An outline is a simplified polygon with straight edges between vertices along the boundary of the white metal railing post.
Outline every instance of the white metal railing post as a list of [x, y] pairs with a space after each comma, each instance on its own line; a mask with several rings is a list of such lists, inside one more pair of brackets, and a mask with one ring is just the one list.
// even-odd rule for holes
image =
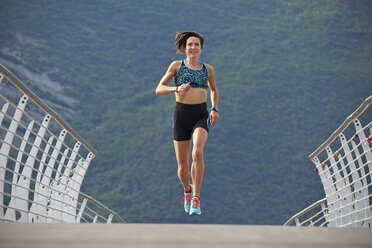
[[[370, 146], [366, 144], [369, 142], [365, 142], [369, 139], [366, 135], [366, 134], [362, 128], [362, 126], [361, 122], [357, 119], [353, 121], [356, 132], [358, 135], [359, 141], [363, 150], [365, 158], [366, 158], [366, 166], [368, 166], [369, 173], [372, 173], [372, 152]], [[363, 211], [365, 219], [366, 218], [370, 220], [368, 221], [363, 221], [362, 224], [363, 226], [368, 227], [372, 225], [372, 215], [371, 208], [367, 208]], [[365, 198], [368, 194], [368, 187], [367, 180], [363, 180], [364, 186], [362, 190]], [[364, 205], [365, 207], [369, 206], [369, 201], [368, 196], [364, 201]], [[362, 173], [366, 172], [362, 169]], [[372, 137], [372, 133], [370, 132], [371, 137]], [[369, 131], [371, 131], [371, 128], [369, 128]], [[371, 176], [370, 174], [370, 178], [372, 178]]]
[[[18, 186], [19, 174], [20, 166], [23, 154], [24, 154], [26, 143], [25, 139], [26, 140], [28, 139], [30, 134], [30, 130], [32, 130], [34, 122], [30, 122], [28, 128], [25, 133], [22, 142], [20, 146], [20, 150], [17, 156], [17, 158], [14, 170], [12, 182], [12, 191], [14, 196], [15, 197], [10, 200], [9, 206], [3, 219], [14, 220], [16, 217], [15, 209], [17, 209], [17, 202], [21, 199], [18, 192], [19, 192]], [[23, 209], [26, 204], [22, 204], [18, 203], [18, 205], [20, 205], [18, 209], [22, 209], [24, 212], [27, 209]]]
[[80, 208], [79, 211], [76, 221], [78, 223], [80, 223], [83, 213], [87, 204], [88, 200], [89, 199], [85, 198], [84, 199]]
[[[0, 180], [4, 178], [5, 178], [6, 164], [5, 166], [6, 160], [6, 156], [1, 154], [2, 145], [0, 148]], [[0, 113], [0, 125], [1, 127], [4, 117], [4, 113], [6, 113], [9, 105], [7, 102], [6, 104], [4, 104]], [[0, 199], [0, 218], [4, 217], [3, 216], [3, 196], [1, 196]], [[4, 184], [1, 180], [0, 182], [0, 192], [3, 192], [4, 190]], [[1, 81], [3, 78], [2, 73], [1, 75]]]
[[[8, 161], [9, 154], [12, 142], [13, 142], [14, 135], [18, 126], [18, 124], [22, 116], [24, 110], [26, 106], [28, 99], [27, 95], [23, 95], [19, 101], [17, 108], [15, 111], [10, 124], [9, 129], [8, 129], [0, 150], [0, 167], [2, 168], [0, 171], [0, 192], [4, 192], [5, 173]], [[0, 217], [3, 217], [3, 208], [1, 208], [0, 211], [1, 212]], [[3, 205], [3, 199], [1, 203], [1, 205]], [[23, 218], [27, 218], [27, 217], [23, 215]], [[0, 197], [3, 198], [3, 196]]]
[[[27, 166], [23, 169], [22, 174], [27, 179], [22, 182], [22, 176], [18, 184], [19, 184], [26, 188], [30, 187], [31, 180], [33, 171], [32, 168], [34, 168], [37, 155], [38, 151], [40, 150], [40, 146], [45, 134], [50, 121], [50, 116], [46, 115], [39, 129], [33, 145], [30, 152], [30, 156], [28, 156], [26, 163]], [[31, 211], [29, 211], [28, 217], [30, 222], [44, 222], [45, 217], [38, 214], [39, 210], [37, 189], [34, 191], [34, 200], [31, 206]], [[38, 188], [38, 183], [36, 178], [35, 187]], [[39, 168], [43, 165], [40, 163]]]
[[68, 184], [73, 190], [70, 194], [71, 198], [71, 201], [72, 209], [77, 207], [78, 198], [82, 182], [84, 177], [92, 158], [93, 153], [89, 153], [86, 158], [85, 160], [81, 159], [80, 159], [75, 168], [72, 172], [72, 177], [71, 175], [72, 180], [69, 181]]
[[[335, 185], [333, 184], [332, 177], [330, 173], [329, 169], [326, 163], [321, 164], [319, 159], [317, 158], [319, 157], [314, 157], [313, 160], [314, 163], [321, 179], [323, 186], [327, 199], [330, 199], [331, 204], [328, 204], [328, 208], [330, 213], [329, 215], [329, 219], [334, 219], [335, 217], [335, 207], [336, 209], [334, 202], [336, 202], [337, 198]], [[333, 226], [333, 222], [332, 222], [328, 224], [330, 225], [328, 226]]]
[[50, 195], [50, 203], [47, 215], [49, 217], [47, 221], [47, 222], [51, 222], [55, 221], [62, 222], [63, 220], [63, 215], [62, 217], [63, 211], [64, 189], [64, 185], [62, 181], [62, 166], [65, 162], [69, 150], [67, 149], [66, 149], [63, 154], [58, 168], [56, 176], [56, 180], [52, 183], [52, 189]]
[[76, 218], [75, 216], [76, 216], [75, 210], [72, 206], [73, 202], [73, 197], [69, 194], [72, 193], [72, 188], [68, 186], [71, 179], [70, 178], [70, 173], [75, 160], [80, 148], [80, 144], [78, 141], [75, 145], [68, 162], [66, 167], [62, 176], [61, 184], [66, 186], [64, 187], [64, 192], [63, 196], [64, 196], [63, 200], [64, 204], [63, 205], [63, 209], [62, 220], [65, 222], [74, 222]]
[[114, 215], [110, 214], [107, 220], [107, 223], [112, 223], [113, 216]]
[[95, 223], [93, 224], [97, 223], [98, 217], [98, 215], [95, 215], [92, 223]]
[[336, 226], [339, 226], [343, 224], [341, 223], [348, 223], [349, 221], [348, 219], [349, 207], [344, 207], [345, 204], [349, 204], [352, 202], [351, 201], [348, 196], [351, 192], [348, 188], [346, 183], [345, 178], [342, 177], [341, 172], [344, 169], [339, 167], [334, 156], [332, 149], [328, 146], [327, 145], [326, 150], [328, 156], [328, 160], [330, 161], [332, 169], [333, 169], [333, 175], [336, 179], [336, 192], [337, 196], [336, 207], [338, 209], [336, 213], [337, 216], [344, 216], [341, 218], [336, 220]]
[[[342, 132], [339, 136], [340, 141], [345, 155], [345, 158], [352, 172], [351, 174], [352, 182], [351, 186], [352, 186], [354, 190], [353, 199], [354, 204], [352, 205], [355, 209], [357, 211], [362, 209], [365, 207], [365, 203], [362, 199], [368, 195], [368, 189], [364, 187], [363, 186], [362, 181], [364, 180], [359, 180], [359, 176], [358, 172], [357, 167], [354, 161], [348, 144], [345, 136]], [[358, 222], [354, 222], [358, 219], [361, 219], [357, 217], [362, 213], [360, 212], [356, 212], [358, 213], [353, 213], [351, 216], [351, 221], [352, 221], [356, 224], [353, 224], [354, 227], [361, 227], [360, 223]], [[357, 147], [356, 146], [354, 141], [354, 145], [352, 144], [353, 147]]]

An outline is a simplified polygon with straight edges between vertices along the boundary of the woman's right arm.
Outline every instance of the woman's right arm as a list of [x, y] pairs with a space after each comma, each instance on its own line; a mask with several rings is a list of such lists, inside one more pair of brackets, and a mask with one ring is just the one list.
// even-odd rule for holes
[[168, 86], [168, 84], [172, 78], [173, 77], [176, 75], [180, 62], [179, 61], [175, 61], [173, 62], [172, 62], [167, 71], [160, 81], [156, 89], [156, 94], [159, 95], [173, 93], [178, 91], [177, 88], [178, 87], [174, 87]]

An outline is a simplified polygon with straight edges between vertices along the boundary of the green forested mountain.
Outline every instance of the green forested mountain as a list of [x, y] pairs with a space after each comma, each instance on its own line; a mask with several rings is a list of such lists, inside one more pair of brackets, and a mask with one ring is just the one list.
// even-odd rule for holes
[[[367, 0], [345, 1], [324, 0], [320, 1], [291, 0], [175, 1], [146, 0], [132, 1], [109, 0], [81, 1], [2, 0], [0, 11], [0, 63], [4, 64], [31, 89], [63, 116], [69, 124], [100, 153], [91, 164], [84, 180], [82, 191], [92, 196], [117, 212], [128, 222], [234, 223], [239, 224], [282, 224], [292, 215], [325, 196], [319, 178], [307, 157], [372, 93], [372, 2]], [[176, 174], [177, 167], [172, 142], [172, 123], [174, 95], [155, 96], [155, 88], [171, 61], [182, 59], [185, 55], [176, 55], [173, 41], [176, 31], [196, 30], [204, 34], [205, 42], [201, 59], [214, 67], [217, 86], [220, 94], [220, 120], [212, 129], [205, 150], [205, 176], [202, 191], [203, 216], [193, 218], [185, 215], [179, 202], [182, 196], [182, 189]]]

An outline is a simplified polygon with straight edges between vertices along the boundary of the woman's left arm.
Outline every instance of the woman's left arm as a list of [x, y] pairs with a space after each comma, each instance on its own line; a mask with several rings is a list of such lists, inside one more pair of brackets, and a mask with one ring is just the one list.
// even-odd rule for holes
[[[209, 74], [208, 82], [211, 92], [211, 98], [212, 108], [218, 108], [218, 91], [215, 83], [214, 72], [213, 68], [211, 65], [207, 65], [207, 67]], [[211, 110], [210, 116], [211, 124], [213, 125], [218, 120], [219, 116], [219, 115], [217, 111]]]

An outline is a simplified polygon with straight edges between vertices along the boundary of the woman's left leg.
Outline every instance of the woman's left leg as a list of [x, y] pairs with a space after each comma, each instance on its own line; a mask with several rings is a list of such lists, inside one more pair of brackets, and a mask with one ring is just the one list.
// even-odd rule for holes
[[199, 127], [194, 130], [193, 137], [193, 144], [192, 157], [193, 161], [191, 170], [191, 174], [193, 183], [193, 195], [195, 196], [199, 196], [200, 194], [201, 187], [204, 174], [204, 165], [203, 150], [206, 143], [208, 136], [208, 132], [203, 128]]

